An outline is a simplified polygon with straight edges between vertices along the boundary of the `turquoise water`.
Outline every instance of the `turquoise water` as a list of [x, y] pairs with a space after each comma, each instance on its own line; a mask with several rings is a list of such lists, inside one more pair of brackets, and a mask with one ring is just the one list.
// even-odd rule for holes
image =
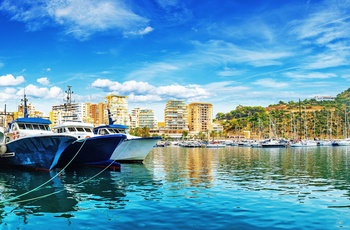
[[57, 176], [57, 172], [46, 173], [11, 169], [0, 169], [0, 229], [350, 229], [350, 147], [327, 147], [272, 149], [231, 147], [220, 149], [167, 147], [153, 149], [143, 164], [123, 164], [120, 172], [110, 171], [94, 168], [81, 168], [74, 170], [68, 170]]

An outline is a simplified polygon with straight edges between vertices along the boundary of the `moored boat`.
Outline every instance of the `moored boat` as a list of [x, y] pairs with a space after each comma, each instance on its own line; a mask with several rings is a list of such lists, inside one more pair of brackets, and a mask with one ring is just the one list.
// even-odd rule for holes
[[161, 140], [161, 137], [139, 137], [131, 135], [127, 132], [127, 126], [122, 125], [118, 124], [108, 124], [110, 125], [99, 126], [94, 128], [94, 134], [99, 135], [108, 135], [106, 136], [117, 134], [122, 134], [126, 135], [126, 139], [119, 145], [115, 148], [111, 157], [111, 160], [122, 162], [142, 162], [146, 157], [151, 150], [157, 143], [157, 142]]
[[111, 157], [115, 149], [126, 139], [126, 135], [122, 134], [114, 134], [102, 136], [103, 135], [95, 135], [93, 132], [93, 124], [87, 123], [80, 121], [68, 121], [59, 124], [54, 127], [57, 133], [66, 133], [75, 136], [79, 139], [73, 143], [66, 148], [62, 153], [60, 158], [58, 162], [58, 167], [64, 167], [67, 165], [73, 166], [76, 165], [91, 165], [101, 167], [107, 166], [114, 169], [120, 167], [120, 164], [111, 160]]
[[261, 144], [262, 147], [265, 148], [282, 148], [286, 147], [288, 143], [286, 141], [282, 140], [273, 139], [270, 139], [263, 141]]
[[43, 118], [29, 118], [28, 116], [26, 104], [27, 100], [24, 94], [24, 118], [19, 118], [9, 123], [7, 130], [2, 132], [0, 136], [2, 137], [1, 144], [0, 164], [25, 167], [37, 170], [43, 170], [48, 171], [54, 168], [57, 164], [59, 158], [64, 150], [76, 140], [77, 138], [71, 135], [53, 133], [50, 128], [51, 121]]
[[332, 146], [350, 146], [350, 138], [345, 138], [347, 139], [335, 140], [332, 144]]
[[206, 148], [225, 148], [226, 146], [227, 145], [217, 142], [212, 142], [207, 144], [206, 143]]
[[319, 146], [318, 142], [313, 140], [296, 140], [298, 141], [294, 141], [290, 143], [290, 147], [315, 147]]
[[53, 129], [58, 133], [64, 133], [75, 136], [78, 140], [69, 145], [62, 153], [57, 164], [60, 167], [65, 167], [79, 165], [89, 165], [99, 167], [108, 167], [112, 169], [120, 169], [120, 164], [110, 159], [115, 149], [126, 139], [126, 135], [121, 133], [106, 135], [95, 135], [93, 131], [94, 126], [90, 123], [83, 122], [79, 115], [68, 109], [71, 108], [71, 95], [72, 93], [69, 85], [67, 93], [67, 100], [65, 106], [67, 109], [67, 115], [61, 118], [59, 113], [59, 122]]

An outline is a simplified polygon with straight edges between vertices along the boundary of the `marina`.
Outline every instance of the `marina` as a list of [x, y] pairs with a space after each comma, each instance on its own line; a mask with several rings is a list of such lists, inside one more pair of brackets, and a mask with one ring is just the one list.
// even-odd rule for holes
[[100, 168], [82, 167], [63, 171], [53, 170], [49, 173], [45, 172], [1, 168], [0, 175], [1, 197], [1, 226], [5, 229], [52, 229], [56, 228], [73, 229], [153, 229], [334, 229], [350, 229], [350, 199], [349, 146], [326, 146], [310, 148], [247, 148], [235, 146], [228, 146], [224, 148], [185, 148], [177, 146], [154, 147], [142, 164], [122, 164], [119, 172]]

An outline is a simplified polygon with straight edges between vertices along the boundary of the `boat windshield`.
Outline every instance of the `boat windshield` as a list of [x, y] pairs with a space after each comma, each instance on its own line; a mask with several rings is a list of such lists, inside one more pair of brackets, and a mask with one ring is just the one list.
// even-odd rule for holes
[[71, 132], [88, 132], [92, 133], [93, 132], [91, 128], [85, 127], [68, 127], [68, 130]]
[[119, 133], [126, 134], [126, 131], [124, 129], [110, 128], [108, 129], [110, 133]]
[[18, 123], [18, 126], [20, 130], [39, 130], [50, 131], [50, 129], [49, 125], [43, 124], [39, 124], [23, 123]]

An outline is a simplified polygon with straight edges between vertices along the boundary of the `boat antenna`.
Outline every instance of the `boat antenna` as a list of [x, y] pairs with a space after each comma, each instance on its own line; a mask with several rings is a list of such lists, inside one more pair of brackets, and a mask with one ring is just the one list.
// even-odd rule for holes
[[112, 115], [109, 108], [107, 108], [108, 116], [109, 125], [111, 125], [116, 121], [112, 119]]
[[67, 109], [71, 107], [72, 98], [72, 94], [75, 92], [71, 91], [71, 87], [73, 86], [68, 86], [68, 90], [65, 91], [66, 95], [66, 98], [64, 100], [65, 104], [64, 102], [64, 106], [66, 110], [67, 111], [69, 110]]
[[28, 118], [28, 115], [27, 102], [28, 101], [26, 97], [25, 90], [24, 91], [24, 98], [20, 100], [23, 102], [23, 108], [24, 118]]

